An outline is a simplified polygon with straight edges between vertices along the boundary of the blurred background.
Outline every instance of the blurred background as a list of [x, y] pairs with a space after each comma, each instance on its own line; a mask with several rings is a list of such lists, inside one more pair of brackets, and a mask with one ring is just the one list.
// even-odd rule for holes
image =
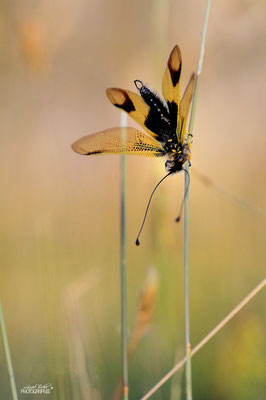
[[[120, 161], [119, 156], [81, 157], [70, 149], [72, 142], [84, 135], [119, 125], [121, 113], [109, 103], [104, 90], [112, 86], [135, 90], [133, 79], [141, 79], [160, 93], [163, 74], [169, 54], [175, 44], [180, 46], [183, 58], [182, 89], [197, 66], [206, 1], [187, 0], [107, 1], [106, 0], [1, 1], [0, 11], [1, 83], [0, 104], [1, 137], [0, 174], [1, 189], [0, 206], [1, 269], [0, 292], [18, 391], [24, 386], [50, 382], [54, 386], [49, 399], [111, 399], [118, 382], [120, 370], [120, 283], [119, 269]], [[225, 0], [212, 3], [195, 124], [191, 165], [210, 177], [214, 183], [253, 204], [254, 208], [245, 208], [212, 187], [204, 185], [191, 168], [190, 205], [190, 261], [191, 343], [195, 345], [265, 276], [265, 212], [266, 206], [265, 131], [266, 3], [261, 0]], [[164, 173], [164, 164], [161, 160], [129, 157], [127, 162], [126, 200], [129, 334], [133, 332], [139, 317], [139, 294], [145, 282], [153, 285], [150, 318], [132, 355], [130, 366], [130, 400], [138, 399], [184, 355], [183, 246], [183, 223], [174, 224], [183, 194], [183, 174], [176, 175], [164, 183], [157, 192], [138, 249], [134, 243], [150, 193]], [[265, 292], [260, 294], [192, 359], [193, 395], [198, 400], [265, 399]], [[154, 394], [153, 399], [184, 399], [183, 370]], [[12, 399], [3, 347], [0, 345], [0, 399]], [[19, 399], [28, 399], [28, 395], [19, 394]], [[130, 120], [128, 126], [137, 126]]]

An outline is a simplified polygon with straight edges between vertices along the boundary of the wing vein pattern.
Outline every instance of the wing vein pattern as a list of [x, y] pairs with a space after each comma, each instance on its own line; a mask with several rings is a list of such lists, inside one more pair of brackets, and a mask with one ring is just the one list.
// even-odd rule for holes
[[[85, 136], [73, 143], [72, 148], [75, 152], [85, 155], [122, 154], [136, 155], [150, 157], [159, 157], [164, 155], [165, 153], [159, 142], [155, 139], [141, 132], [134, 128], [127, 127], [125, 128], [112, 128], [86, 136]], [[122, 140], [123, 131], [124, 129], [126, 134], [124, 140]]]

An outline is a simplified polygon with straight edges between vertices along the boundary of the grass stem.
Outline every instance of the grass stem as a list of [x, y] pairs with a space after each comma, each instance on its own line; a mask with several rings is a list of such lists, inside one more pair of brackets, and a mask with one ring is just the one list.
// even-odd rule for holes
[[[123, 153], [121, 156], [120, 172], [121, 174], [121, 197], [120, 202], [121, 208], [120, 221], [121, 225], [120, 236], [120, 263], [121, 285], [121, 344], [122, 366], [122, 400], [128, 400], [128, 368], [127, 345], [127, 302], [126, 279], [126, 237], [125, 194], [125, 185], [126, 165], [126, 161], [125, 156]], [[122, 112], [121, 115], [121, 120], [120, 124], [123, 129], [126, 126], [127, 118], [126, 114]], [[126, 134], [126, 130], [122, 129], [122, 144], [125, 140]]]
[[[229, 313], [227, 314], [225, 318], [216, 325], [191, 351], [191, 356], [193, 356], [207, 343], [237, 314], [266, 286], [266, 277]], [[165, 383], [186, 363], [186, 357], [185, 357], [178, 363], [162, 378], [140, 399], [142, 400], [147, 400]]]
[[[190, 339], [190, 325], [189, 294], [189, 222], [188, 209], [189, 203], [188, 190], [189, 180], [188, 175], [189, 174], [185, 173], [185, 185], [184, 192], [187, 193], [184, 204], [184, 294], [185, 316], [185, 333], [186, 355], [186, 400], [192, 400], [192, 376], [191, 372]], [[188, 163], [185, 168], [188, 173]]]
[[[185, 333], [186, 355], [186, 400], [192, 400], [192, 384], [191, 361], [190, 329], [189, 295], [189, 193], [188, 189], [189, 181], [189, 177], [188, 173], [185, 173], [184, 180], [185, 190], [186, 195], [184, 205], [184, 292], [185, 314]], [[193, 134], [194, 123], [197, 101], [200, 78], [202, 67], [205, 48], [205, 42], [207, 30], [208, 20], [210, 10], [211, 0], [207, 0], [207, 4], [205, 14], [204, 28], [203, 28], [201, 44], [200, 53], [196, 77], [195, 88], [193, 96], [188, 133]], [[184, 169], [188, 172], [189, 166], [187, 162]]]
[[5, 325], [3, 312], [1, 302], [0, 303], [0, 322], [2, 335], [3, 345], [5, 353], [7, 364], [8, 371], [11, 389], [12, 397], [13, 400], [18, 400], [18, 397], [16, 387], [15, 378], [12, 363], [11, 356], [9, 348], [8, 340]]

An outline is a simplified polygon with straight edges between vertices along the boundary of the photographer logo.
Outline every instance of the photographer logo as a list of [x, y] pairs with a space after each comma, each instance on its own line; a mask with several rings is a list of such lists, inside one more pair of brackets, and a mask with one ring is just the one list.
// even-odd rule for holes
[[20, 389], [20, 393], [25, 394], [50, 394], [53, 388], [52, 384], [48, 383], [44, 384], [43, 384], [27, 385], [25, 386]]

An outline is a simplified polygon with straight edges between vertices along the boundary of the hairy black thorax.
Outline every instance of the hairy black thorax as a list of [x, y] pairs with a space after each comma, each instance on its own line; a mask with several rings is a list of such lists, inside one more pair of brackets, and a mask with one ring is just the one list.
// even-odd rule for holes
[[145, 121], [145, 126], [156, 135], [155, 138], [161, 143], [165, 153], [166, 158], [165, 167], [168, 172], [174, 173], [182, 170], [183, 165], [187, 160], [188, 145], [179, 142], [177, 136], [177, 116], [173, 116], [170, 112], [167, 104], [160, 98], [158, 94], [154, 92], [146, 86], [140, 80], [135, 80], [134, 82], [141, 96], [150, 109]]

